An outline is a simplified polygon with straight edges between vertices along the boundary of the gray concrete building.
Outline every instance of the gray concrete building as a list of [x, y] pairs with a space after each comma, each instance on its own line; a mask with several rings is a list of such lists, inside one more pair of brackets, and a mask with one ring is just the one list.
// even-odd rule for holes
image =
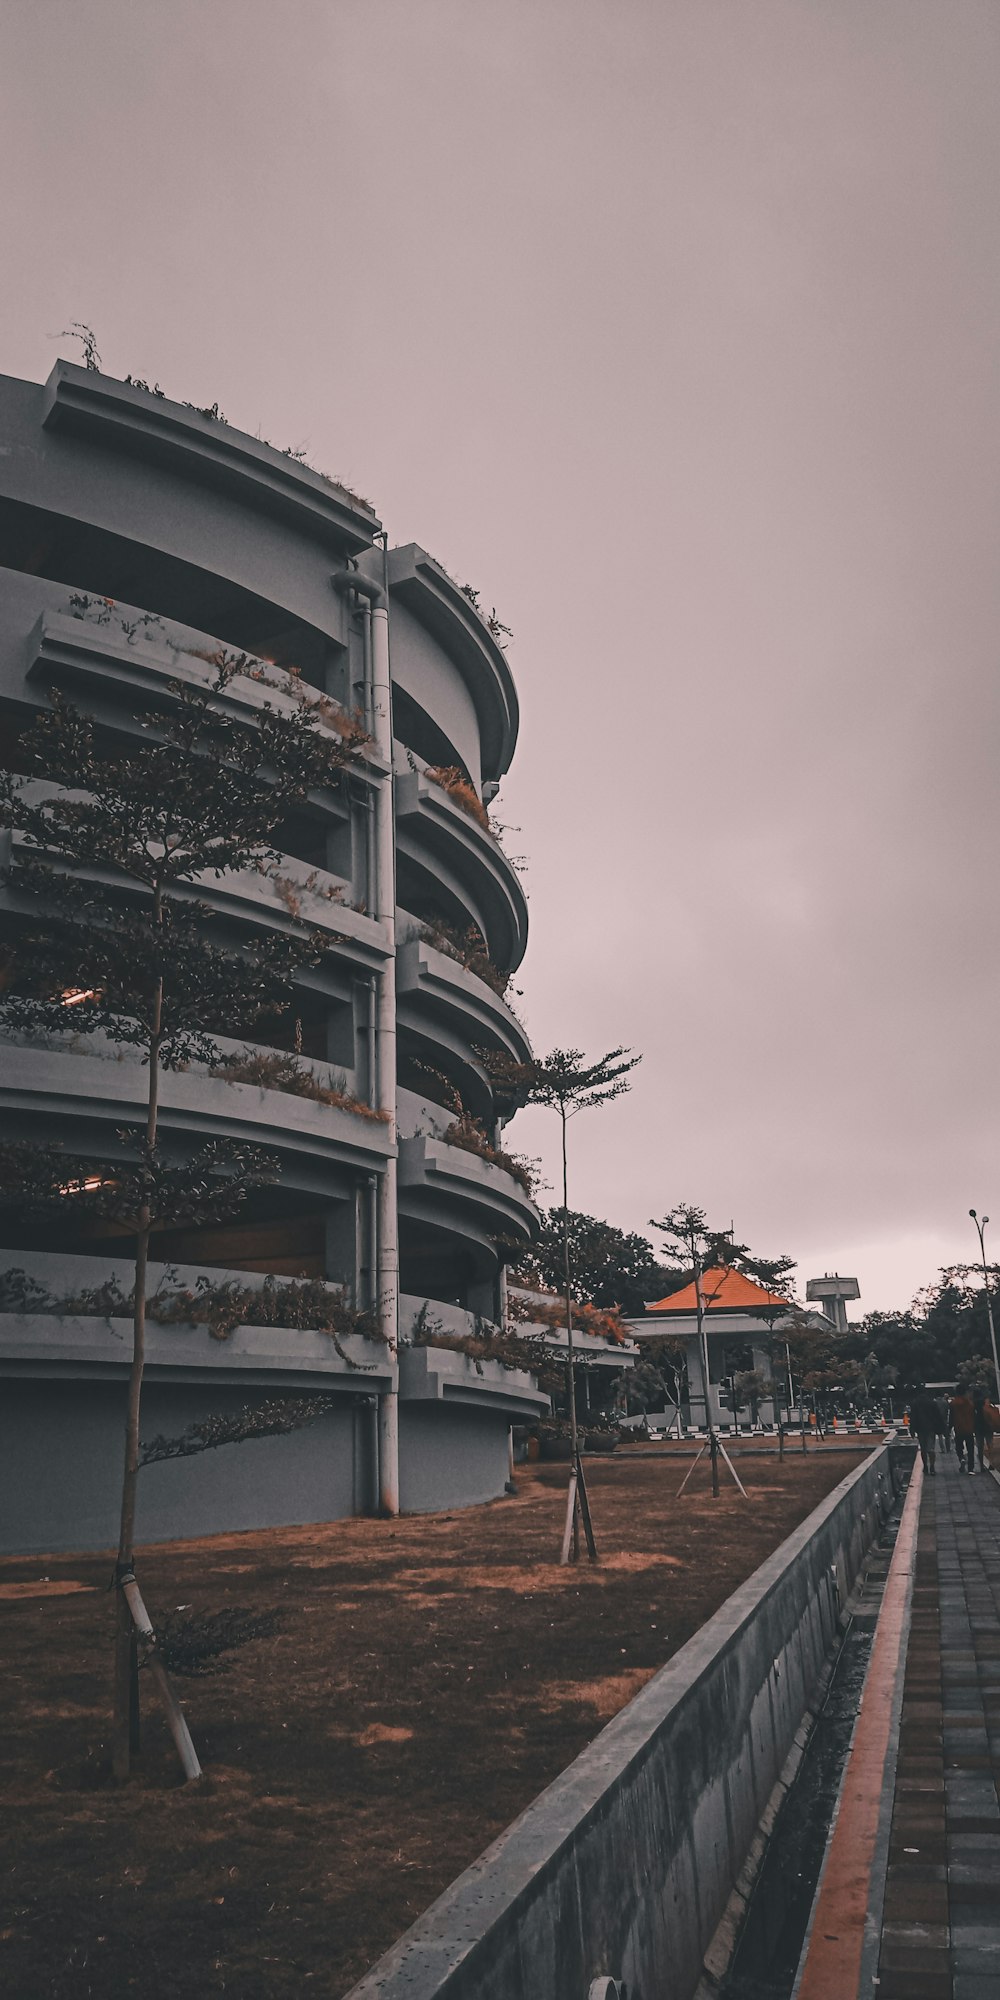
[[[484, 1500], [504, 1491], [510, 1426], [548, 1407], [531, 1378], [435, 1345], [408, 1344], [429, 1320], [459, 1332], [503, 1314], [504, 1259], [530, 1243], [538, 1217], [529, 1193], [507, 1166], [455, 1142], [455, 1091], [495, 1145], [500, 1128], [483, 1049], [527, 1055], [525, 1032], [502, 994], [525, 949], [528, 913], [520, 880], [482, 813], [513, 757], [519, 708], [505, 653], [471, 598], [417, 545], [385, 550], [375, 511], [343, 487], [217, 417], [62, 361], [45, 384], [0, 380], [0, 707], [6, 744], [57, 689], [112, 731], [154, 699], [167, 678], [203, 680], [220, 645], [300, 673], [304, 685], [365, 718], [374, 742], [282, 829], [282, 861], [275, 877], [224, 877], [204, 888], [221, 930], [306, 923], [329, 931], [329, 950], [295, 995], [301, 1058], [380, 1118], [192, 1070], [163, 1077], [163, 1121], [175, 1144], [216, 1134], [261, 1140], [280, 1158], [280, 1178], [232, 1225], [164, 1232], [151, 1280], [169, 1264], [186, 1280], [329, 1278], [353, 1301], [385, 1308], [390, 1344], [348, 1340], [346, 1362], [318, 1332], [244, 1324], [223, 1344], [202, 1327], [151, 1326], [143, 1434], [175, 1434], [200, 1416], [287, 1392], [332, 1395], [332, 1408], [307, 1429], [151, 1467], [141, 1479], [140, 1539], [324, 1519], [383, 1506], [422, 1509]], [[0, 1545], [7, 1550], [105, 1546], [115, 1538], [130, 1322], [65, 1306], [116, 1273], [129, 1288], [128, 1245], [69, 1214], [56, 1232], [8, 1209], [0, 1217], [0, 1267], [9, 1274], [0, 1320]], [[91, 1036], [44, 1047], [0, 1029], [0, 1115], [7, 1136], [55, 1135], [80, 1151], [134, 1115], [146, 1088], [141, 1067]], [[231, 698], [260, 700], [253, 679], [234, 680]], [[12, 888], [2, 884], [0, 920], [11, 921]]]

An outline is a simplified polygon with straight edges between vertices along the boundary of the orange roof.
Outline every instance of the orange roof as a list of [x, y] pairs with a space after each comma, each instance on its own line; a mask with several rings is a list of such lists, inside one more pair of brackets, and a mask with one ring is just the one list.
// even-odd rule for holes
[[[789, 1300], [770, 1292], [758, 1282], [728, 1267], [705, 1270], [702, 1275], [702, 1293], [706, 1311], [743, 1311], [778, 1306], [789, 1307]], [[645, 1304], [647, 1312], [694, 1313], [697, 1309], [696, 1287], [693, 1283], [659, 1301]]]

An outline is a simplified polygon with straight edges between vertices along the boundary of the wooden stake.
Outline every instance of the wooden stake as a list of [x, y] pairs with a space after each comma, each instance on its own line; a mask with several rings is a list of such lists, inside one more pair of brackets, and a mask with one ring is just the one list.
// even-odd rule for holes
[[676, 1496], [680, 1498], [706, 1452], [711, 1451], [713, 1486], [713, 1497], [719, 1496], [718, 1458], [720, 1454], [740, 1493], [745, 1499], [749, 1497], [722, 1442], [713, 1429], [705, 1443], [701, 1447], [683, 1480]]
[[676, 1497], [680, 1498], [708, 1448], [708, 1441], [706, 1440], [697, 1453], [683, 1480]]
[[597, 1551], [590, 1510], [589, 1499], [582, 1461], [578, 1465], [578, 1489], [579, 1509], [583, 1522], [590, 1561], [597, 1561]]
[[571, 1473], [567, 1494], [567, 1506], [560, 1560], [560, 1566], [579, 1560], [580, 1550], [579, 1526], [582, 1521], [589, 1559], [595, 1563], [598, 1559], [583, 1465], [578, 1457]]
[[175, 1695], [166, 1670], [158, 1653], [156, 1635], [147, 1612], [134, 1574], [121, 1577], [119, 1587], [138, 1636], [147, 1647], [145, 1662], [155, 1682], [186, 1780], [201, 1778], [202, 1771], [184, 1715]]
[[745, 1500], [749, 1497], [721, 1440], [717, 1439], [717, 1448], [723, 1459], [735, 1483]]
[[560, 1566], [568, 1565], [576, 1524], [577, 1472], [575, 1464], [570, 1476], [567, 1494], [567, 1508], [560, 1559]]

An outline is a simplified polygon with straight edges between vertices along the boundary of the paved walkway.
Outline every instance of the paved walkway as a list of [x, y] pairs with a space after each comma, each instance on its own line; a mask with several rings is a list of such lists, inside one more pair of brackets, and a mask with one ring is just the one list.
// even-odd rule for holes
[[876, 2000], [1000, 2000], [1000, 1486], [990, 1475], [963, 1475], [950, 1454], [923, 1483], [910, 1637], [907, 1651]]

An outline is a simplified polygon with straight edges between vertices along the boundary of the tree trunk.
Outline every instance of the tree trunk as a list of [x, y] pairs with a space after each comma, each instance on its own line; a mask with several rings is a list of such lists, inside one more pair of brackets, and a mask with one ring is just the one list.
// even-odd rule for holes
[[566, 1109], [564, 1104], [560, 1107], [561, 1115], [563, 1190], [563, 1216], [564, 1282], [567, 1340], [567, 1384], [573, 1465], [577, 1463], [579, 1449], [575, 1400], [575, 1375], [574, 1362], [568, 1208], [567, 1127]]
[[[132, 1618], [122, 1586], [134, 1577], [134, 1542], [140, 1446], [140, 1412], [145, 1348], [147, 1269], [152, 1216], [148, 1202], [141, 1206], [137, 1219], [133, 1313], [133, 1349], [128, 1388], [118, 1559], [116, 1565], [117, 1619], [112, 1760], [113, 1774], [120, 1783], [127, 1779], [138, 1736], [138, 1714], [135, 1710], [134, 1654], [136, 1642]], [[150, 1160], [157, 1140], [159, 1061], [162, 1019], [163, 985], [162, 975], [155, 992], [148, 1052], [149, 1075], [145, 1143], [145, 1159]], [[154, 921], [160, 922], [160, 899], [158, 891], [154, 898]]]

